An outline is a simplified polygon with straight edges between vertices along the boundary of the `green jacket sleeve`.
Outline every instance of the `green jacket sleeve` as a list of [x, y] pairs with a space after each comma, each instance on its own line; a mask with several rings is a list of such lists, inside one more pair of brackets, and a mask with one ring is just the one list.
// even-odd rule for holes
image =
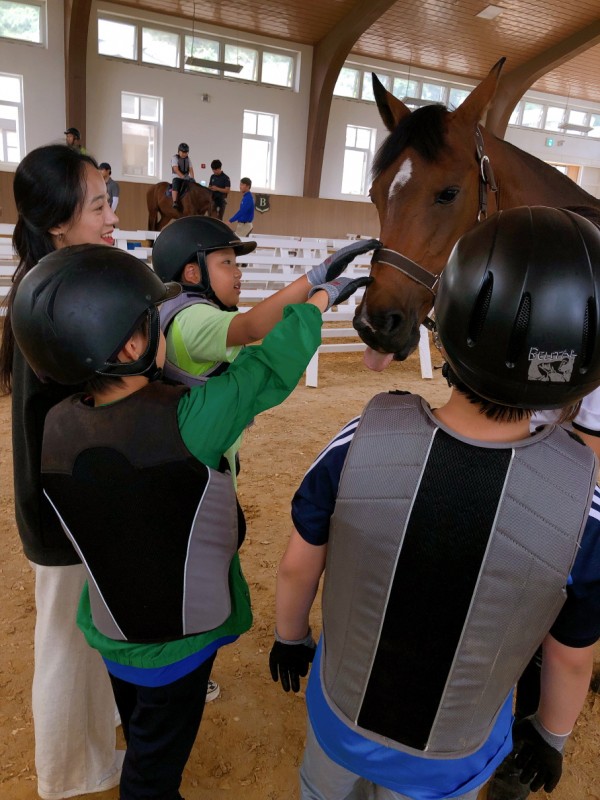
[[179, 424], [183, 440], [192, 454], [209, 466], [216, 468], [224, 451], [233, 443], [253, 417], [265, 410], [281, 403], [292, 392], [321, 342], [321, 312], [311, 304], [287, 305], [282, 319], [263, 340], [262, 344], [246, 347], [225, 374], [211, 379], [203, 386], [194, 388], [181, 399], [178, 409]]

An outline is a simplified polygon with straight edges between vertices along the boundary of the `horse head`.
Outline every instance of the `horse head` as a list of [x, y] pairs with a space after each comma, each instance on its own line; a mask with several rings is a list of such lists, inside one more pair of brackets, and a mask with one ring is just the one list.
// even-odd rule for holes
[[455, 243], [484, 214], [488, 188], [496, 189], [491, 170], [483, 152], [483, 141], [478, 124], [494, 95], [503, 58], [456, 111], [450, 111], [440, 105], [428, 105], [411, 112], [407, 106], [386, 90], [373, 74], [374, 91], [379, 113], [390, 134], [379, 149], [373, 165], [373, 180], [370, 196], [378, 211], [384, 248], [375, 253], [371, 270], [373, 281], [368, 288], [354, 318], [354, 326], [365, 343], [380, 353], [393, 353], [396, 360], [405, 360], [419, 341], [419, 327], [434, 303], [436, 278], [440, 274]]

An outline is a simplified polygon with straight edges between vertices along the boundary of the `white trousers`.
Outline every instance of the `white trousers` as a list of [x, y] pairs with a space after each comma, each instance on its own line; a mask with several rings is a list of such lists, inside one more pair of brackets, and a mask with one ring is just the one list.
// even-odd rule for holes
[[253, 222], [245, 223], [237, 222], [235, 232], [238, 237], [244, 237], [249, 235], [253, 228]]
[[[348, 770], [330, 759], [318, 743], [309, 720], [307, 726], [307, 741], [303, 760], [300, 771], [300, 800], [412, 800], [408, 796], [373, 783]], [[475, 789], [453, 800], [476, 800], [479, 789]]]
[[38, 780], [38, 794], [45, 800], [56, 800], [109, 789], [118, 784], [123, 753], [115, 754], [115, 702], [107, 670], [98, 652], [90, 648], [76, 623], [77, 608], [85, 580], [83, 565], [52, 567], [33, 565], [35, 574], [36, 619], [32, 703], [35, 737], [35, 761]]

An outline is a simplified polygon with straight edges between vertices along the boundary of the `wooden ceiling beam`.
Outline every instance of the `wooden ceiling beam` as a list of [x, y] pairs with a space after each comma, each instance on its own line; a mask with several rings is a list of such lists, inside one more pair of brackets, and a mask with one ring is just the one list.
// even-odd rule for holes
[[304, 197], [319, 197], [319, 195], [325, 144], [334, 87], [341, 69], [355, 42], [382, 14], [395, 4], [397, 0], [359, 0], [346, 17], [315, 45], [313, 52], [304, 181]]
[[91, 7], [91, 0], [65, 0], [64, 7], [64, 33], [65, 69], [66, 127], [74, 126], [80, 130], [82, 145], [86, 140], [86, 98], [87, 54], [88, 33]]
[[514, 109], [527, 90], [540, 78], [547, 73], [559, 67], [600, 42], [600, 19], [598, 21], [584, 28], [529, 60], [513, 70], [502, 74], [497, 91], [486, 118], [485, 127], [499, 137], [504, 138], [510, 117]]

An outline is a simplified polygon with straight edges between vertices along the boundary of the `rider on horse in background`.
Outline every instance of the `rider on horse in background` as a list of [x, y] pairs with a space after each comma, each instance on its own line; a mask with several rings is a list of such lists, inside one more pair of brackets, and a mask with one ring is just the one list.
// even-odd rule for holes
[[194, 180], [194, 171], [193, 166], [189, 157], [189, 145], [183, 141], [178, 147], [178, 151], [171, 159], [171, 167], [173, 175], [172, 182], [172, 198], [173, 208], [181, 210], [181, 205], [178, 198], [180, 192], [183, 193], [186, 187], [185, 181]]

